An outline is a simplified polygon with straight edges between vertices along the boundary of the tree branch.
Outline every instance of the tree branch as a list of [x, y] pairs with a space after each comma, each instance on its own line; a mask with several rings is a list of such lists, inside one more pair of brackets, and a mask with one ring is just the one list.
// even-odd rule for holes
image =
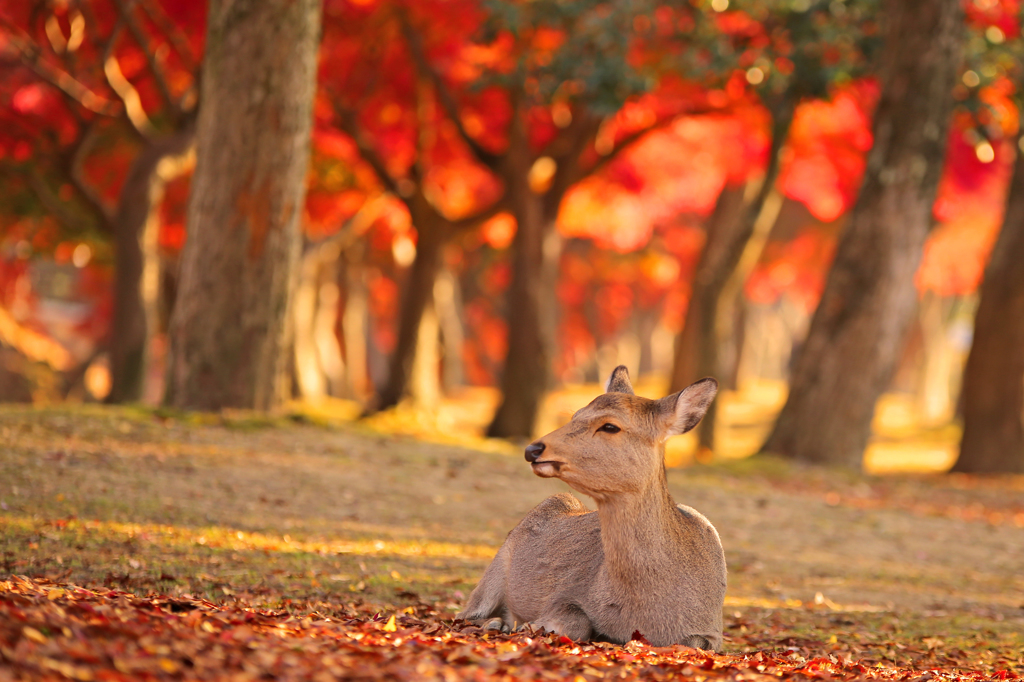
[[341, 228], [335, 234], [320, 241], [310, 244], [303, 258], [313, 258], [320, 262], [328, 262], [335, 259], [368, 229], [379, 216], [391, 194], [384, 192], [365, 202], [355, 214], [343, 224]]
[[710, 112], [689, 112], [661, 119], [649, 126], [632, 132], [617, 143], [608, 154], [601, 155], [597, 162], [585, 170], [581, 171], [582, 175], [577, 180], [581, 180], [598, 172], [608, 165], [626, 150], [630, 148], [646, 136], [650, 132], [667, 127], [680, 118]]
[[570, 187], [584, 177], [580, 171], [580, 157], [584, 151], [593, 141], [602, 121], [582, 108], [578, 108], [569, 125], [548, 147], [547, 151], [556, 162], [555, 172], [544, 198], [545, 210], [551, 215], [556, 213], [563, 197]]
[[408, 206], [410, 202], [399, 189], [399, 181], [392, 177], [383, 161], [372, 145], [359, 128], [355, 114], [334, 102], [334, 108], [339, 117], [342, 130], [353, 139], [362, 158], [373, 170], [387, 191], [396, 196]]
[[141, 98], [137, 90], [123, 74], [116, 57], [112, 55], [104, 61], [103, 69], [109, 85], [117, 94], [124, 105], [126, 116], [136, 133], [144, 139], [150, 139], [156, 132], [141, 102]]
[[400, 18], [402, 29], [409, 47], [416, 68], [422, 76], [429, 78], [435, 88], [438, 99], [446, 115], [452, 122], [460, 138], [467, 146], [477, 161], [497, 174], [504, 156], [489, 151], [468, 133], [462, 121], [455, 98], [441, 77], [431, 66], [419, 36], [412, 27], [404, 13]]
[[103, 52], [101, 66], [108, 84], [121, 100], [126, 116], [134, 131], [144, 140], [149, 140], [155, 131], [141, 103], [141, 98], [133, 85], [124, 77], [114, 52], [116, 44], [125, 23], [125, 19], [120, 17], [109, 37]]
[[115, 0], [121, 18], [127, 25], [133, 37], [144, 53], [147, 63], [162, 96], [172, 113], [172, 118], [176, 121], [182, 114], [181, 108], [173, 96], [170, 89], [166, 74], [156, 58], [155, 52], [151, 47], [149, 41], [131, 14], [131, 8], [127, 6], [123, 0]]
[[417, 80], [416, 86], [415, 109], [417, 125], [416, 136], [416, 159], [413, 165], [413, 170], [415, 174], [415, 180], [418, 184], [427, 176], [426, 163], [427, 156], [434, 141], [435, 133], [431, 119], [434, 100], [430, 92], [430, 81], [421, 75]]
[[86, 157], [93, 144], [95, 133], [95, 123], [89, 123], [67, 155], [66, 166], [66, 173], [69, 181], [97, 217], [102, 228], [109, 232], [113, 232], [114, 209], [108, 205], [94, 188], [88, 184], [84, 177], [82, 168]]
[[32, 41], [19, 34], [24, 32], [0, 16], [0, 25], [11, 31], [10, 42], [14, 47], [22, 64], [29, 68], [41, 79], [57, 89], [70, 99], [89, 111], [115, 119], [120, 113], [119, 109], [113, 101], [99, 95], [69, 74], [46, 63], [41, 58], [41, 52]]
[[581, 170], [581, 174], [576, 180], [577, 182], [598, 172], [612, 162], [622, 153], [644, 138], [648, 133], [665, 128], [682, 118], [724, 113], [728, 110], [716, 107], [705, 106], [680, 112], [658, 120], [649, 126], [633, 131], [617, 143], [607, 154], [601, 155], [597, 162], [585, 170]]
[[198, 73], [199, 61], [193, 52], [186, 38], [179, 27], [170, 20], [160, 4], [151, 0], [140, 0], [139, 4], [147, 15], [160, 29], [174, 48], [186, 69], [194, 75]]

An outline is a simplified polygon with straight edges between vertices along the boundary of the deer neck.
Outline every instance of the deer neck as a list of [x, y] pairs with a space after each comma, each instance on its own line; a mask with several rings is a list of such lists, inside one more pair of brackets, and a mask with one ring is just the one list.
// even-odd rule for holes
[[627, 585], [639, 585], [659, 574], [666, 561], [670, 560], [674, 536], [672, 523], [678, 513], [664, 480], [660, 477], [645, 489], [638, 492], [622, 493], [606, 496], [598, 502], [598, 515], [601, 526], [601, 537], [606, 566], [610, 577]]

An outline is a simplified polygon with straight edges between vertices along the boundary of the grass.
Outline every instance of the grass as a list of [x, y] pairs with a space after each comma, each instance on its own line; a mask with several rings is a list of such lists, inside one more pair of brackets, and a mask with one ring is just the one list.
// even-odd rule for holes
[[[395, 413], [357, 424], [337, 417], [343, 405], [270, 417], [246, 414], [196, 415], [135, 407], [64, 406], [45, 408], [0, 407], [0, 575], [20, 574], [79, 584], [321, 613], [355, 602], [388, 610], [427, 600], [450, 617], [458, 610], [509, 529], [542, 498], [566, 489], [560, 482], [533, 478], [516, 446], [459, 435], [457, 412], [426, 420]], [[983, 670], [1024, 669], [1020, 634], [1024, 629], [1024, 478], [982, 479], [929, 475], [873, 476], [802, 467], [779, 459], [754, 457], [669, 469], [669, 484], [676, 498], [704, 512], [719, 527], [731, 569], [726, 607], [727, 646], [736, 652], [808, 641], [837, 655], [872, 662], [973, 666]]]

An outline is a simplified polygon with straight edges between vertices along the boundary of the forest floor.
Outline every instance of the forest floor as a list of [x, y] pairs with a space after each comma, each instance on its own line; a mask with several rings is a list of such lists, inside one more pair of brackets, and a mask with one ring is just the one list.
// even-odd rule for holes
[[[509, 529], [540, 500], [566, 487], [533, 476], [517, 445], [453, 435], [449, 425], [425, 424], [399, 414], [362, 422], [328, 419], [309, 412], [273, 419], [244, 414], [182, 415], [145, 408], [0, 407], [0, 679], [194, 679], [274, 677], [316, 679], [599, 679], [638, 676], [762, 680], [783, 677], [839, 679], [1018, 679], [1024, 676], [1024, 478], [980, 478], [931, 474], [864, 475], [798, 466], [772, 458], [729, 459], [668, 469], [671, 493], [708, 516], [720, 532], [730, 568], [724, 652], [714, 656], [682, 647], [580, 645], [552, 635], [489, 635], [452, 620]], [[562, 397], [579, 408], [586, 396]]]

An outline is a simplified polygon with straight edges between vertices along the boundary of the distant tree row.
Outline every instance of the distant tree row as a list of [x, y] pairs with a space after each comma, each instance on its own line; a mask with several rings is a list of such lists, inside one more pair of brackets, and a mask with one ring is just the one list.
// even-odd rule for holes
[[[762, 449], [805, 461], [860, 466], [878, 397], [890, 386], [918, 300], [915, 278], [934, 216], [951, 128], [994, 131], [982, 84], [1021, 82], [1016, 47], [1021, 29], [1010, 5], [952, 0], [789, 2], [742, 0], [705, 2], [508, 0], [210, 2], [205, 11], [185, 2], [86, 0], [64, 4], [0, 1], [3, 57], [10, 67], [0, 82], [0, 147], [19, 215], [47, 214], [71, 234], [96, 235], [112, 244], [115, 279], [109, 348], [113, 402], [137, 400], [160, 315], [170, 318], [166, 401], [185, 409], [274, 408], [294, 390], [324, 393], [320, 366], [339, 365], [343, 347], [352, 370], [367, 363], [351, 333], [363, 300], [338, 301], [371, 237], [369, 227], [399, 205], [416, 238], [401, 285], [385, 377], [368, 403], [370, 411], [391, 408], [414, 393], [418, 361], [440, 335], [453, 347], [462, 331], [450, 308], [451, 282], [445, 256], [462, 237], [511, 223], [506, 294], [502, 401], [487, 430], [494, 437], [530, 438], [545, 392], [552, 388], [560, 315], [558, 285], [565, 244], [557, 226], [573, 191], [614, 168], [642, 144], [683, 120], [757, 110], [764, 121], [763, 161], [738, 186], [723, 180], [694, 270], [670, 379], [672, 391], [723, 368], [722, 338], [730, 338], [738, 300], [781, 209], [781, 178], [800, 107], [865, 79], [877, 81], [870, 152], [811, 325], [793, 361], [788, 400]], [[981, 290], [974, 340], [964, 376], [960, 472], [1024, 471], [1024, 186], [1018, 157], [1003, 222]], [[164, 191], [188, 172], [191, 176], [180, 267], [163, 274], [153, 256]], [[335, 232], [315, 240], [303, 226], [320, 196], [333, 207]], [[310, 141], [337, 151], [329, 168], [310, 171]], [[714, 447], [713, 413], [699, 432], [702, 447]], [[655, 187], [658, 168], [645, 168], [646, 182]]]

